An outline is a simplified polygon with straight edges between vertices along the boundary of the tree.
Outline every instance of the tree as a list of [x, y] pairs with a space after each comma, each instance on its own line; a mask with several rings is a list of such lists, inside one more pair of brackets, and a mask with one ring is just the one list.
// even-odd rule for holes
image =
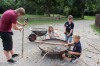
[[[59, 14], [67, 16], [70, 14], [74, 16], [75, 17], [79, 17], [84, 18], [84, 11], [86, 15], [86, 13], [89, 13], [90, 16], [93, 11], [93, 14], [95, 14], [96, 9], [99, 14], [100, 10], [100, 3], [99, 5], [100, 1], [100, 0], [1, 0], [0, 7], [3, 11], [4, 8], [4, 10], [11, 9], [15, 9], [20, 7], [24, 7], [26, 11], [26, 13], [31, 14], [42, 15], [46, 14], [46, 16], [50, 16], [50, 14]], [[96, 6], [97, 4], [97, 8]]]
[[100, 0], [96, 0], [96, 13], [100, 14]]
[[69, 0], [71, 1], [67, 0], [69, 8], [70, 8], [69, 14], [71, 14], [75, 17], [79, 17], [84, 18], [84, 14], [85, 4], [85, 0]]

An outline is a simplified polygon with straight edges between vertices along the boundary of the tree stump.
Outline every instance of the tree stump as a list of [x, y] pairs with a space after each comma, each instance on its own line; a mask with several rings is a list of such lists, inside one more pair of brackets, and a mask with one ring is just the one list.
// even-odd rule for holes
[[96, 14], [95, 25], [100, 28], [100, 14]]

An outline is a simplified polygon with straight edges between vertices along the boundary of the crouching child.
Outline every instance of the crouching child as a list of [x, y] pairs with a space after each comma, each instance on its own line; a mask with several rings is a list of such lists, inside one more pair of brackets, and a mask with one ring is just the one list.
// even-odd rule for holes
[[74, 35], [73, 37], [73, 41], [75, 41], [71, 43], [66, 45], [67, 46], [74, 46], [72, 51], [68, 50], [67, 50], [62, 54], [62, 58], [71, 62], [75, 62], [75, 60], [79, 58], [81, 55], [82, 50], [81, 46], [80, 37], [79, 35]]

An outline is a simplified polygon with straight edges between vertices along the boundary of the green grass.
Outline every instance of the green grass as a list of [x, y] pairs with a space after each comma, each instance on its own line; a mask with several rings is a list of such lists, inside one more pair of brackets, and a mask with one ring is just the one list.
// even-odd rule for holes
[[96, 25], [94, 24], [90, 26], [95, 30], [93, 31], [95, 31], [99, 33], [100, 35], [100, 28], [96, 27]]
[[87, 20], [95, 20], [95, 16], [84, 16], [84, 19]]
[[58, 19], [58, 15], [53, 16], [49, 17], [48, 17], [41, 15], [26, 15], [21, 17], [20, 16], [19, 21], [23, 22], [25, 17], [29, 18], [29, 25], [38, 25], [49, 24], [62, 23], [66, 22], [67, 20], [68, 19], [64, 16], [60, 15], [60, 17], [62, 18]]
[[[55, 15], [56, 16], [52, 17], [54, 16], [48, 17], [41, 15], [26, 15], [22, 17], [21, 18], [20, 20], [22, 23], [23, 19], [22, 21], [21, 19], [27, 17], [29, 18], [29, 24], [34, 25], [48, 24], [62, 23], [65, 23], [67, 20], [68, 19], [64, 16], [61, 15], [60, 14], [61, 19], [56, 19], [59, 17], [56, 17], [60, 15]], [[86, 18], [83, 20], [94, 20], [95, 18], [95, 16], [87, 16], [83, 17]], [[78, 18], [74, 18], [75, 22], [77, 20], [82, 20], [84, 19]]]

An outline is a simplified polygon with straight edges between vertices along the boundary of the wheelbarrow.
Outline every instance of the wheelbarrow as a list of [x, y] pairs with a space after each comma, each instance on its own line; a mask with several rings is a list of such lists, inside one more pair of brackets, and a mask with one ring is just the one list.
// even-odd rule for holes
[[42, 39], [46, 39], [47, 29], [45, 28], [31, 28], [29, 29], [33, 32], [28, 36], [29, 41], [33, 42], [38, 38], [36, 37], [40, 37]]

